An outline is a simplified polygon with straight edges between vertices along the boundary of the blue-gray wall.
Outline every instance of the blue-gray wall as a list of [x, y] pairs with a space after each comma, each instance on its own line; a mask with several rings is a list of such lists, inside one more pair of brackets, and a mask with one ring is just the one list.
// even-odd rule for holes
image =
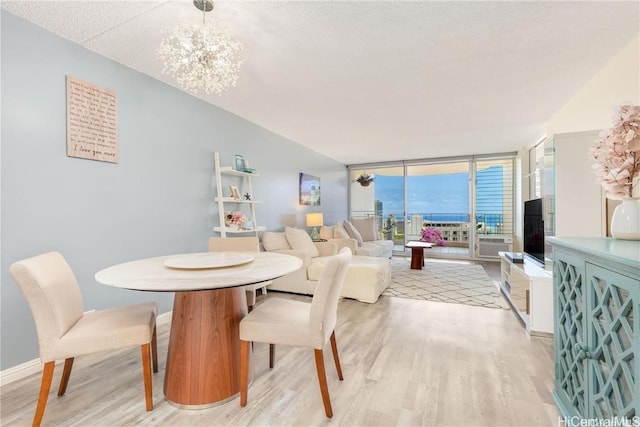
[[[243, 154], [261, 176], [253, 179], [253, 192], [263, 203], [256, 206], [257, 221], [271, 230], [281, 229], [285, 224], [303, 227], [305, 212], [322, 211], [328, 224], [347, 218], [347, 172], [345, 166], [245, 120], [52, 34], [2, 10], [1, 15], [1, 277], [1, 370], [38, 357], [37, 335], [27, 303], [8, 273], [8, 267], [14, 261], [52, 250], [61, 251], [76, 274], [84, 299], [85, 309], [96, 309], [153, 299], [159, 304], [160, 312], [171, 310], [173, 294], [135, 292], [107, 287], [96, 283], [93, 275], [106, 266], [138, 258], [177, 253], [205, 251], [214, 226], [219, 222], [215, 203], [214, 152], [220, 152], [223, 164], [231, 166], [235, 153]], [[66, 157], [66, 117], [65, 78], [66, 74], [117, 92], [120, 162], [115, 164]], [[304, 172], [321, 177], [322, 203], [320, 207], [298, 206], [298, 172]]]

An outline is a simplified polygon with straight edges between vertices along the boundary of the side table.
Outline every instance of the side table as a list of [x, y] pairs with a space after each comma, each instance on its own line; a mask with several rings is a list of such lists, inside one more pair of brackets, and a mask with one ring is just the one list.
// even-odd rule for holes
[[411, 265], [411, 269], [416, 269], [421, 270], [424, 265], [424, 248], [433, 248], [433, 243], [424, 242], [420, 241], [410, 241], [406, 243], [405, 247], [412, 249]]

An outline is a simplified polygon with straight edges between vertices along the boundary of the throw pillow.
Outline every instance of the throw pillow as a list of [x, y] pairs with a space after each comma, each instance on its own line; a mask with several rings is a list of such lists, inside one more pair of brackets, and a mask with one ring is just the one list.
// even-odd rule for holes
[[342, 223], [338, 223], [333, 227], [334, 231], [333, 234], [333, 238], [342, 239], [346, 239], [351, 238], [350, 236], [345, 229], [343, 224]]
[[327, 240], [332, 239], [334, 238], [333, 233], [334, 235], [334, 227], [332, 226], [322, 226], [320, 229], [319, 234], [321, 239], [325, 239]]
[[363, 246], [363, 239], [361, 235], [351, 222], [345, 221], [344, 223], [344, 227], [350, 237], [356, 239], [358, 246]]
[[365, 242], [378, 240], [377, 237], [377, 226], [375, 218], [371, 217], [372, 218], [360, 219], [353, 219], [352, 217], [351, 223], [359, 232], [362, 237], [362, 240]]
[[265, 251], [281, 250], [285, 250], [292, 249], [284, 233], [280, 232], [264, 232], [262, 237], [262, 241]]
[[306, 253], [310, 257], [315, 257], [319, 256], [319, 252], [317, 248], [314, 244], [311, 238], [307, 232], [301, 229], [294, 228], [290, 227], [285, 227], [285, 235], [288, 242], [292, 249], [300, 250]]

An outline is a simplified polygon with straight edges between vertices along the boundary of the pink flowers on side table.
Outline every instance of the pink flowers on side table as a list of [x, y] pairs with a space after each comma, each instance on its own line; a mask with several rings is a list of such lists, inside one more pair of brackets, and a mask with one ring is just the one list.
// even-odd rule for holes
[[442, 237], [440, 230], [432, 227], [427, 227], [422, 229], [420, 241], [426, 242], [433, 243], [437, 245], [444, 246], [446, 245], [446, 241]]

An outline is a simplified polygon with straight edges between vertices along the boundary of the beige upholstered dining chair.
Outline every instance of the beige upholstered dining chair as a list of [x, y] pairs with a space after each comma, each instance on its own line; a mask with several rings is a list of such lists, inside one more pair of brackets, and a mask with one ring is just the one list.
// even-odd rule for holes
[[137, 345], [141, 346], [146, 411], [153, 410], [151, 365], [152, 361], [154, 373], [158, 371], [156, 335], [157, 305], [153, 302], [94, 311], [83, 312], [83, 301], [76, 278], [63, 256], [57, 252], [49, 252], [34, 257], [13, 263], [10, 267], [10, 273], [20, 288], [26, 298], [35, 321], [39, 343], [40, 358], [44, 365], [39, 397], [33, 422], [33, 426], [39, 426], [43, 417], [52, 381], [56, 360], [65, 360], [63, 371], [58, 391], [58, 397], [65, 394], [75, 357], [110, 350], [114, 350]]
[[327, 263], [316, 287], [311, 303], [278, 298], [269, 298], [240, 321], [241, 358], [240, 403], [243, 407], [247, 404], [249, 342], [262, 342], [270, 344], [269, 364], [273, 367], [276, 344], [307, 347], [314, 348], [317, 374], [326, 415], [330, 419], [333, 415], [326, 378], [323, 354], [325, 345], [330, 339], [334, 359], [339, 379], [343, 380], [335, 337], [335, 328], [337, 320], [337, 306], [351, 256], [351, 249], [343, 248], [338, 255], [334, 255]]
[[[252, 236], [250, 237], [236, 237], [232, 238], [220, 237], [213, 237], [209, 238], [209, 252], [232, 251], [260, 252], [260, 244], [257, 236]], [[256, 289], [261, 288], [270, 283], [270, 281], [257, 284], [245, 286], [246, 296], [248, 309], [251, 313], [256, 302]]]

